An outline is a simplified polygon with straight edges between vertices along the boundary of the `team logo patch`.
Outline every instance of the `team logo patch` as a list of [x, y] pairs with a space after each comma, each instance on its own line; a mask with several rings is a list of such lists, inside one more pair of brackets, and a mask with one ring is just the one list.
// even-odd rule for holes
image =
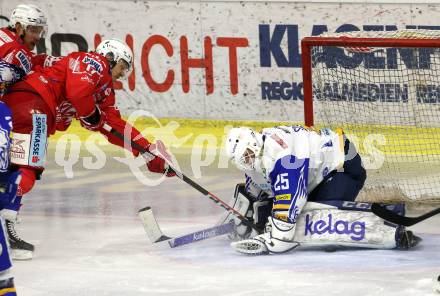
[[10, 150], [11, 157], [14, 158], [24, 160], [25, 158], [25, 150], [24, 145], [26, 141], [25, 140], [15, 139], [16, 138], [12, 139], [12, 146]]
[[19, 51], [15, 56], [19, 61], [23, 70], [27, 73], [28, 73], [31, 71], [32, 65], [30, 61], [26, 55], [21, 51]]
[[97, 72], [101, 73], [103, 68], [103, 67], [100, 62], [86, 55], [82, 61], [84, 63], [93, 66]]
[[13, 133], [11, 137], [12, 138], [10, 152], [9, 150], [10, 157], [10, 161], [15, 164], [20, 165], [29, 165], [28, 161], [29, 155], [29, 153], [30, 135], [26, 134]]

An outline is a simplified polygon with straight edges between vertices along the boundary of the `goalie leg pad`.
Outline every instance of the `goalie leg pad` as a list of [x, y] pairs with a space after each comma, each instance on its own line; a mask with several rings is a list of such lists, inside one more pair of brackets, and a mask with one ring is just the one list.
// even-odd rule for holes
[[388, 223], [371, 212], [366, 210], [343, 210], [324, 204], [309, 202], [300, 215], [297, 222], [297, 227], [295, 235], [295, 240], [301, 243], [301, 245], [321, 246], [341, 246], [371, 248], [384, 249], [391, 249], [396, 247], [396, 226]]

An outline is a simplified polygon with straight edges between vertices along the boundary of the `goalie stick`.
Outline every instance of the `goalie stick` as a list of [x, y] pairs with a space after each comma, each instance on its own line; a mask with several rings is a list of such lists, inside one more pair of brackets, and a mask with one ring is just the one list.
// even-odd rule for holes
[[219, 236], [233, 231], [234, 227], [233, 222], [228, 223], [219, 225], [184, 235], [177, 237], [173, 238], [164, 234], [161, 230], [155, 218], [151, 207], [146, 207], [139, 210], [138, 214], [141, 220], [148, 238], [153, 243], [155, 243], [168, 240], [168, 243], [172, 249], [173, 248], [184, 245], [192, 243], [209, 238]]
[[[173, 167], [171, 163], [170, 163], [164, 158], [168, 165], [170, 170], [174, 171], [179, 178], [192, 187], [213, 201], [221, 207], [231, 213], [247, 226], [250, 227], [259, 233], [261, 233], [261, 230], [257, 228], [257, 226], [251, 222], [237, 211], [219, 198], [213, 194], [208, 191], [181, 172]], [[107, 124], [103, 124], [103, 129], [112, 134], [123, 141], [131, 147], [137, 150], [142, 154], [147, 154], [157, 156], [132, 140], [127, 138], [119, 132]]]
[[409, 217], [400, 215], [386, 208], [387, 207], [376, 203], [373, 203], [371, 207], [371, 211], [376, 215], [383, 219], [396, 224], [406, 226], [411, 226], [440, 213], [440, 208], [435, 209], [422, 215], [415, 217]]

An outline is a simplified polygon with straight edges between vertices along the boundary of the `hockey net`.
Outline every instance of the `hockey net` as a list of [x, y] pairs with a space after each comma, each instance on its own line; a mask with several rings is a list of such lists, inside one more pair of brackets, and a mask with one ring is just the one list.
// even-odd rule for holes
[[307, 37], [302, 40], [302, 47], [305, 117], [306, 125], [318, 127], [342, 127], [348, 137], [357, 147], [367, 170], [367, 179], [364, 189], [360, 192], [359, 200], [370, 201], [409, 201], [433, 203], [440, 202], [440, 31], [422, 30], [404, 30], [388, 32], [369, 32], [361, 31], [337, 34], [327, 34], [316, 37]]

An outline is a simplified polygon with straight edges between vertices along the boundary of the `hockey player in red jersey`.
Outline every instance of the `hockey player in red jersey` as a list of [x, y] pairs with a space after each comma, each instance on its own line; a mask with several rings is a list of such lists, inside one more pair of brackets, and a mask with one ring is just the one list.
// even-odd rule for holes
[[7, 86], [12, 84], [19, 80], [30, 72], [34, 67], [43, 66], [48, 66], [58, 59], [44, 54], [37, 55], [32, 52], [39, 41], [44, 37], [47, 30], [47, 20], [42, 10], [35, 5], [27, 4], [19, 4], [13, 11], [10, 18], [10, 23], [8, 27], [0, 28], [0, 95], [4, 92]]
[[[42, 69], [26, 76], [24, 80], [12, 85], [2, 100], [11, 108], [13, 116], [14, 143], [12, 148], [11, 161], [20, 171], [22, 175], [22, 180], [19, 186], [19, 192], [21, 196], [31, 190], [44, 168], [46, 138], [58, 131], [63, 131], [67, 129], [74, 118], [80, 121], [81, 125], [85, 128], [92, 131], [98, 131], [106, 136], [111, 143], [124, 147], [124, 142], [103, 129], [105, 123], [123, 134], [128, 124], [122, 118], [115, 104], [115, 93], [113, 87], [113, 81], [127, 76], [132, 69], [133, 57], [131, 50], [124, 42], [116, 39], [109, 39], [100, 43], [95, 52], [86, 53], [82, 52], [71, 53], [57, 62], [54, 66]], [[169, 171], [164, 160], [159, 157], [153, 157], [147, 160], [147, 167], [149, 171], [174, 176], [173, 171]], [[23, 255], [21, 259], [27, 259], [32, 258], [33, 246], [17, 237], [15, 252], [19, 258], [18, 251]], [[129, 126], [131, 130], [131, 139], [148, 150], [152, 148], [149, 141], [140, 135], [139, 131]], [[135, 156], [139, 155], [139, 151], [131, 150]]]
[[[20, 80], [34, 69], [49, 66], [59, 59], [45, 54], [36, 54], [32, 52], [35, 48], [36, 44], [45, 36], [47, 29], [47, 20], [43, 11], [35, 5], [29, 4], [19, 4], [13, 11], [10, 17], [10, 22], [8, 27], [0, 28], [0, 98], [6, 91], [7, 87]], [[16, 212], [19, 206], [19, 202], [5, 206], [0, 212], [0, 215], [5, 219], [8, 237], [11, 246], [15, 249], [17, 243], [20, 239], [15, 230]], [[14, 250], [11, 257], [15, 258]], [[28, 245], [29, 248], [33, 249], [32, 245]]]

